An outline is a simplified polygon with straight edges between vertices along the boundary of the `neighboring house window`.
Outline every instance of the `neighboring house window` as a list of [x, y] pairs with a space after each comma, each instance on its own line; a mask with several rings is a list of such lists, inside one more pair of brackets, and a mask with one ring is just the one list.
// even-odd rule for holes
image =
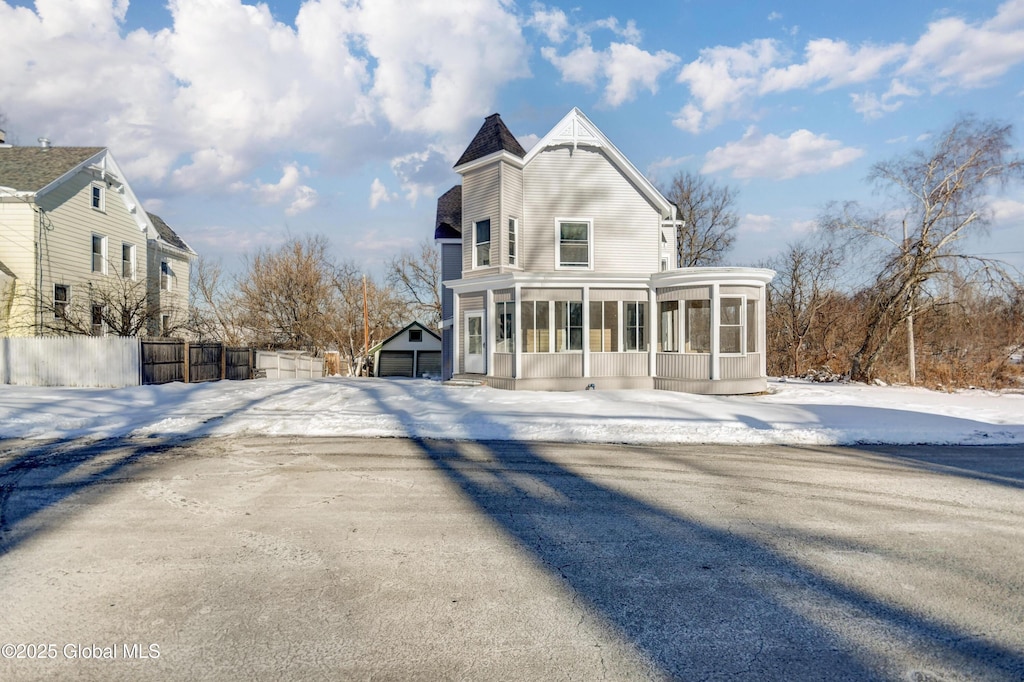
[[490, 246], [491, 242], [490, 227], [490, 219], [474, 222], [474, 267], [490, 266]]
[[618, 301], [590, 301], [590, 352], [618, 352]]
[[680, 350], [678, 337], [679, 305], [679, 301], [664, 301], [659, 304], [659, 332], [660, 336], [659, 351], [664, 352], [677, 352]]
[[125, 279], [135, 279], [135, 246], [131, 244], [122, 243], [122, 277]]
[[103, 314], [104, 310], [103, 305], [94, 303], [91, 309], [91, 316], [92, 334], [96, 336], [102, 336], [104, 333], [104, 327]]
[[422, 342], [422, 330], [418, 329], [409, 330], [408, 338], [409, 342], [417, 343]]
[[106, 266], [107, 258], [107, 237], [93, 234], [92, 237], [92, 272], [106, 274], [107, 270]]
[[557, 237], [558, 241], [557, 247], [558, 251], [558, 268], [591, 268], [591, 223], [587, 221], [558, 221]]
[[521, 324], [524, 346], [523, 350], [528, 353], [550, 352], [549, 309], [549, 301], [523, 301], [521, 305]]
[[496, 352], [503, 353], [515, 353], [514, 332], [514, 318], [515, 306], [514, 302], [500, 302], [496, 304]]
[[514, 218], [510, 218], [508, 222], [508, 264], [512, 266], [517, 265], [517, 236], [517, 220]]
[[68, 285], [56, 284], [54, 286], [53, 304], [54, 312], [54, 319], [61, 320], [66, 319], [67, 315], [67, 308], [70, 301], [70, 291]]
[[91, 205], [93, 209], [100, 211], [105, 211], [105, 188], [102, 184], [94, 183], [91, 186]]
[[555, 327], [556, 331], [555, 342], [555, 350], [559, 352], [566, 351], [582, 351], [583, 347], [583, 306], [581, 301], [557, 301], [555, 305]]
[[685, 302], [685, 351], [691, 353], [709, 353], [711, 349], [711, 300], [689, 300]]
[[757, 336], [757, 301], [748, 299], [746, 303], [746, 353], [754, 353], [758, 351]]
[[720, 303], [720, 310], [719, 351], [724, 354], [739, 354], [744, 352], [743, 343], [744, 339], [743, 320], [743, 298], [721, 298]]
[[173, 287], [174, 275], [169, 262], [166, 260], [162, 260], [160, 268], [160, 288], [163, 290], [170, 291]]
[[625, 315], [624, 342], [625, 351], [642, 351], [646, 349], [646, 333], [645, 326], [646, 318], [645, 314], [646, 304], [642, 302], [628, 301], [623, 303]]
[[170, 332], [171, 326], [171, 320], [169, 314], [163, 314], [161, 317], [161, 336], [168, 336]]

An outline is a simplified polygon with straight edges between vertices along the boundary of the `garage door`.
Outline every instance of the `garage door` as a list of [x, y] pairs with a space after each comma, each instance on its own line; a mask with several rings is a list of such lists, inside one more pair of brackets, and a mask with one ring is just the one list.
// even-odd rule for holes
[[437, 377], [441, 376], [442, 360], [440, 351], [419, 351], [417, 358], [418, 366], [416, 376], [421, 377], [425, 374]]
[[413, 369], [414, 355], [413, 351], [382, 351], [380, 354], [380, 365], [378, 376], [383, 377], [393, 377], [397, 376], [406, 377], [413, 377]]

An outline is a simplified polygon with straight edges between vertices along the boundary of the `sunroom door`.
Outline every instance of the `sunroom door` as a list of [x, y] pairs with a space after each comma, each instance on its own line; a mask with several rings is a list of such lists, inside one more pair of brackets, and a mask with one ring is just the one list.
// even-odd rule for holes
[[482, 312], [467, 312], [465, 316], [465, 373], [482, 374], [486, 373], [485, 356], [484, 316]]

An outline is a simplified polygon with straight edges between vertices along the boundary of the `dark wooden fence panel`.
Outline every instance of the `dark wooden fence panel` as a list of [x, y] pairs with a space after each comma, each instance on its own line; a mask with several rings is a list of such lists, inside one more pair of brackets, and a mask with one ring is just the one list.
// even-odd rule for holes
[[189, 358], [188, 383], [195, 383], [221, 380], [221, 363], [223, 347], [220, 343], [189, 344]]
[[167, 383], [177, 381], [184, 381], [184, 341], [172, 339], [146, 339], [141, 341], [142, 384], [147, 385]]
[[225, 348], [225, 374], [224, 378], [228, 380], [247, 380], [253, 377], [253, 355], [251, 349], [247, 348]]

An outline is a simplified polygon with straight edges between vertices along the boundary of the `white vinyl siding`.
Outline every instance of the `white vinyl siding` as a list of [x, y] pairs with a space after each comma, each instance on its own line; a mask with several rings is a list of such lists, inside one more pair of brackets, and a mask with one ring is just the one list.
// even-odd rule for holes
[[659, 212], [615, 166], [601, 151], [582, 147], [575, 149], [559, 147], [545, 150], [532, 159], [524, 169], [524, 210], [519, 237], [528, 247], [521, 250], [521, 266], [527, 271], [548, 272], [555, 270], [557, 261], [556, 219], [575, 216], [592, 216], [594, 221], [590, 261], [596, 273], [656, 273], [660, 266], [661, 217]]
[[462, 228], [463, 242], [463, 276], [472, 276], [476, 263], [474, 255], [475, 244], [473, 226], [478, 221], [491, 219], [492, 228], [498, 226], [501, 222], [496, 222], [500, 216], [501, 176], [499, 164], [468, 172], [463, 179], [463, 204], [462, 208], [463, 222]]

